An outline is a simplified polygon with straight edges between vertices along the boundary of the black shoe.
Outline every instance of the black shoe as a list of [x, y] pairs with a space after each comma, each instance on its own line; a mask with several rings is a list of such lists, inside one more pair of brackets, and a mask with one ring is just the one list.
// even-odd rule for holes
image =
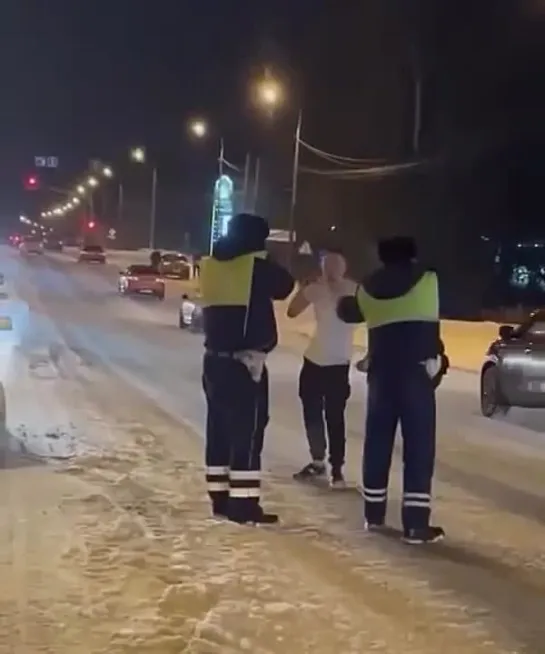
[[323, 477], [326, 473], [326, 468], [324, 463], [320, 462], [311, 462], [304, 467], [298, 472], [293, 475], [293, 478], [297, 480], [306, 480], [318, 478]]
[[229, 510], [227, 517], [230, 521], [240, 524], [268, 525], [275, 524], [280, 520], [277, 514], [264, 512], [262, 508], [259, 504], [255, 504], [251, 507], [240, 508], [243, 510]]
[[431, 526], [426, 527], [405, 529], [402, 539], [405, 543], [416, 545], [435, 543], [444, 539], [445, 533], [441, 527]]

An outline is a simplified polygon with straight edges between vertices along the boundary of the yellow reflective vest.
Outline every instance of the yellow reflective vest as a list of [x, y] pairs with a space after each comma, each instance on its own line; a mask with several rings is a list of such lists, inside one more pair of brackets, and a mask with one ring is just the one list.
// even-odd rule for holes
[[212, 257], [206, 257], [201, 261], [200, 278], [200, 291], [203, 307], [223, 306], [244, 307], [248, 308], [251, 296], [254, 265], [256, 258], [266, 259], [266, 251], [242, 255], [231, 260], [220, 261]]
[[358, 287], [356, 294], [358, 305], [365, 319], [369, 331], [390, 324], [405, 322], [439, 322], [439, 301], [438, 280], [435, 272], [427, 271], [422, 277], [408, 292], [401, 296], [393, 298], [379, 299], [372, 296], [362, 286]]

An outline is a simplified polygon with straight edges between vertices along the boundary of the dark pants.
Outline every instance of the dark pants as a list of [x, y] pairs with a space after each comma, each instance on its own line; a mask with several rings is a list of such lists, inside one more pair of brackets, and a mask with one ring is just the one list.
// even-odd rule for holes
[[253, 381], [245, 365], [232, 358], [226, 358], [206, 353], [203, 364], [203, 384], [207, 405], [206, 446], [206, 477], [209, 495], [215, 507], [222, 510], [228, 505], [236, 504], [236, 513], [244, 513], [245, 507], [259, 502], [261, 481], [261, 457], [265, 429], [268, 422], [268, 377], [266, 368], [260, 382]]
[[[350, 395], [349, 374], [349, 365], [320, 366], [304, 358], [299, 380], [299, 395], [302, 402], [304, 422], [311, 455], [313, 461], [325, 461], [326, 447], [329, 446], [329, 461], [333, 469], [340, 470], [344, 464], [346, 443], [345, 414], [346, 403]], [[326, 440], [326, 430], [327, 426], [327, 443]]]
[[402, 517], [404, 529], [424, 527], [429, 524], [431, 505], [431, 488], [435, 462], [436, 416], [435, 396], [433, 384], [422, 365], [415, 365], [405, 370], [370, 372], [368, 378], [367, 414], [363, 466], [363, 490], [365, 501], [365, 516], [368, 522], [378, 524], [385, 522], [388, 481], [397, 424], [400, 423], [403, 441], [403, 459], [404, 463]]

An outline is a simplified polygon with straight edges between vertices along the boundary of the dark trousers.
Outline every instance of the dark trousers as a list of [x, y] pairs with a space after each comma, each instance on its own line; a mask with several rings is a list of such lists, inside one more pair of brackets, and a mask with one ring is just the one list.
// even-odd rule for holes
[[206, 353], [203, 364], [203, 384], [207, 405], [206, 444], [206, 477], [209, 495], [214, 505], [220, 508], [233, 501], [240, 507], [246, 504], [259, 502], [261, 482], [261, 457], [265, 429], [269, 419], [268, 376], [266, 368], [260, 382], [254, 382], [244, 364], [232, 358], [226, 358]]
[[329, 450], [329, 461], [332, 467], [340, 471], [345, 461], [346, 438], [345, 417], [345, 410], [347, 401], [350, 395], [349, 372], [349, 365], [342, 365], [320, 366], [304, 358], [299, 380], [299, 394], [302, 403], [304, 422], [311, 455], [313, 461], [325, 461], [327, 445]]
[[406, 370], [388, 371], [370, 371], [368, 378], [367, 414], [363, 466], [363, 491], [365, 502], [365, 516], [368, 522], [378, 524], [383, 523], [386, 515], [387, 493], [389, 474], [397, 425], [400, 423], [403, 441], [403, 484], [402, 521], [405, 529], [424, 527], [429, 524], [431, 505], [431, 488], [435, 462], [436, 424], [436, 410], [433, 384], [422, 365], [415, 365]]

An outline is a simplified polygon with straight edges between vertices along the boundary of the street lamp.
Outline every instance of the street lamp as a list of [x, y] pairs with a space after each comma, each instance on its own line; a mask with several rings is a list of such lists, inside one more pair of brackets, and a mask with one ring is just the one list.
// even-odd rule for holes
[[277, 80], [271, 79], [267, 79], [258, 84], [257, 91], [257, 97], [261, 104], [269, 108], [276, 108], [281, 102], [283, 98], [283, 88]]
[[95, 177], [91, 176], [87, 179], [87, 184], [92, 188], [94, 188], [98, 186], [98, 181]]
[[[148, 246], [153, 251], [155, 242], [156, 218], [157, 191], [158, 181], [158, 172], [157, 167], [155, 164], [152, 169], [151, 195], [150, 202], [150, 212], [149, 235]], [[146, 150], [143, 146], [131, 148], [129, 155], [132, 162], [139, 164], [146, 164]], [[120, 184], [119, 191], [119, 201], [118, 208], [119, 218], [122, 215], [123, 189]]]
[[86, 191], [85, 187], [82, 185], [78, 185], [76, 190], [80, 195], [84, 195]]
[[133, 162], [141, 164], [145, 163], [146, 159], [146, 153], [145, 148], [141, 147], [136, 147], [131, 149], [130, 154], [130, 158]]
[[78, 196], [74, 196], [71, 201], [74, 205], [79, 205], [81, 201]]
[[106, 178], [112, 178], [113, 176], [113, 170], [109, 167], [107, 166], [103, 168], [102, 173]]
[[197, 119], [192, 121], [189, 125], [189, 129], [192, 134], [197, 138], [201, 138], [205, 137], [208, 131], [208, 127], [206, 122], [201, 119]]

